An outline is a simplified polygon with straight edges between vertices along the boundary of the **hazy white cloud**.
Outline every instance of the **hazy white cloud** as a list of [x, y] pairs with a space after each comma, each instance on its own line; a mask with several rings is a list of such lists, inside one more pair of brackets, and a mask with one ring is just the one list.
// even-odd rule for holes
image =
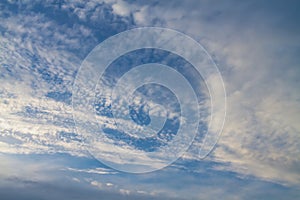
[[110, 170], [106, 168], [102, 168], [88, 169], [79, 169], [71, 168], [67, 168], [63, 170], [67, 170], [75, 172], [80, 172], [87, 173], [98, 174], [102, 175], [111, 174], [117, 174], [118, 172], [111, 170]]
[[[216, 168], [251, 175], [268, 180], [294, 184], [300, 182], [299, 171], [300, 162], [299, 158], [300, 130], [298, 122], [300, 118], [299, 95], [299, 64], [298, 51], [300, 39], [298, 29], [289, 24], [290, 16], [296, 17], [294, 12], [289, 15], [280, 12], [280, 7], [287, 10], [286, 5], [276, 2], [275, 9], [269, 8], [266, 4], [257, 2], [243, 3], [223, 2], [213, 6], [207, 0], [196, 3], [192, 2], [175, 1], [171, 3], [159, 2], [154, 5], [121, 1], [105, 1], [112, 9], [115, 14], [123, 17], [132, 16], [137, 24], [145, 26], [160, 25], [182, 31], [192, 36], [203, 44], [213, 56], [218, 64], [225, 82], [227, 93], [227, 118], [223, 133], [218, 145], [210, 159], [223, 163], [230, 163], [229, 166]], [[0, 124], [4, 137], [11, 137], [22, 142], [21, 144], [9, 144], [5, 142], [0, 143], [1, 151], [12, 153], [23, 153], [61, 151], [70, 153], [80, 149], [77, 141], [67, 142], [61, 141], [56, 134], [60, 131], [74, 131], [69, 127], [65, 127], [54, 123], [61, 119], [71, 118], [71, 106], [46, 98], [42, 98], [50, 89], [54, 90], [65, 91], [65, 88], [45, 82], [28, 68], [32, 63], [30, 59], [36, 54], [42, 58], [39, 65], [48, 65], [51, 72], [57, 72], [57, 76], [63, 78], [70, 90], [74, 76], [74, 69], [79, 66], [80, 59], [62, 47], [83, 48], [82, 42], [79, 36], [85, 36], [90, 35], [90, 30], [84, 26], [76, 25], [75, 32], [73, 28], [64, 27], [56, 29], [56, 24], [40, 14], [27, 16], [15, 16], [1, 22], [6, 31], [1, 39], [0, 55], [1, 67], [1, 115]], [[82, 20], [98, 19], [101, 13], [96, 8], [96, 1], [91, 1], [84, 5], [78, 1], [63, 6], [64, 9], [74, 8], [74, 13]], [[44, 113], [40, 113], [37, 117], [25, 118], [15, 113], [23, 113], [26, 106], [41, 108]], [[87, 13], [94, 11], [93, 17], [86, 19]], [[105, 156], [115, 159], [115, 155], [110, 152]], [[194, 159], [195, 155], [191, 153], [185, 156]], [[36, 89], [27, 83], [33, 83], [37, 84]], [[21, 49], [28, 49], [27, 53], [17, 51]], [[39, 21], [42, 23], [32, 24], [32, 21]], [[141, 158], [149, 161], [147, 157]], [[34, 45], [29, 41], [35, 41]], [[78, 8], [79, 3], [82, 8]]]
[[130, 5], [128, 4], [124, 1], [119, 1], [115, 3], [112, 6], [113, 12], [118, 15], [123, 16], [128, 16], [130, 13], [131, 12]]
[[[251, 2], [250, 4], [241, 2], [232, 7], [232, 2], [221, 2], [214, 6], [206, 0], [198, 3], [177, 1], [172, 4], [161, 2], [153, 6], [140, 4], [140, 11], [134, 14], [136, 21], [143, 25], [153, 25], [156, 18], [160, 19], [166, 27], [183, 31], [192, 36], [204, 45], [213, 56], [221, 71], [227, 92], [227, 115], [223, 133], [218, 145], [210, 159], [214, 159], [220, 162], [231, 163], [227, 169], [244, 174], [254, 175], [261, 178], [285, 183], [296, 184], [300, 183], [299, 169], [300, 164], [299, 160], [300, 130], [299, 124], [300, 114], [299, 94], [296, 90], [300, 87], [298, 79], [299, 75], [299, 58], [296, 56], [300, 43], [299, 30], [285, 24], [294, 23], [291, 16], [298, 17], [294, 9], [289, 16], [283, 11], [292, 8], [294, 3], [284, 5], [280, 2], [274, 2], [274, 7], [258, 1]], [[187, 154], [186, 157], [195, 158], [193, 154]]]
[[96, 181], [91, 181], [91, 185], [96, 187], [100, 189], [102, 189], [102, 185], [104, 185], [100, 182]]

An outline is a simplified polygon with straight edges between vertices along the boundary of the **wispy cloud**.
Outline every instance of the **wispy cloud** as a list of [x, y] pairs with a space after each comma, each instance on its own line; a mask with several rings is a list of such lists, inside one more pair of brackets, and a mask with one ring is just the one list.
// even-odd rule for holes
[[102, 168], [86, 169], [79, 169], [71, 168], [67, 168], [63, 170], [69, 170], [75, 172], [91, 173], [95, 174], [99, 174], [103, 175], [108, 174], [117, 174], [118, 172], [111, 170], [110, 170], [106, 168]]

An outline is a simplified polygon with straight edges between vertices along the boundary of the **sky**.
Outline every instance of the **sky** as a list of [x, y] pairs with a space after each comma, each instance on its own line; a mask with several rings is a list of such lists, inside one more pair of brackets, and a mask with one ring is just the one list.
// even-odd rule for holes
[[[79, 199], [171, 199], [177, 200], [210, 199], [296, 199], [300, 197], [300, 33], [300, 3], [295, 0], [279, 1], [196, 0], [178, 1], [96, 0], [83, 2], [78, 0], [30, 1], [9, 1], [0, 1], [0, 197], [5, 200], [28, 199]], [[196, 72], [199, 63], [201, 73]], [[223, 113], [227, 114], [223, 125]], [[145, 48], [134, 48], [140, 44]], [[102, 66], [107, 66], [102, 74]]]

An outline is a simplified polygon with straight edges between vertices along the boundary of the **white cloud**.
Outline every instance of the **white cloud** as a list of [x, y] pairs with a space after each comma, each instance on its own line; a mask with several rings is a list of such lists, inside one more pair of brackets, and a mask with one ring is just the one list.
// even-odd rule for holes
[[119, 190], [121, 194], [125, 195], [129, 195], [131, 193], [130, 190], [122, 189]]
[[113, 12], [118, 15], [123, 16], [128, 16], [130, 13], [131, 12], [130, 5], [128, 4], [124, 1], [119, 1], [115, 3], [112, 6]]
[[[167, 27], [183, 31], [203, 43], [219, 64], [228, 94], [228, 107], [227, 118], [222, 137], [211, 159], [221, 162], [230, 164], [226, 170], [230, 170], [245, 174], [254, 175], [261, 178], [280, 182], [299, 183], [299, 128], [299, 85], [298, 78], [299, 74], [297, 50], [300, 39], [297, 30], [293, 31], [281, 26], [282, 21], [287, 22], [291, 19], [280, 13], [274, 14], [260, 6], [250, 14], [244, 15], [249, 8], [247, 3], [240, 3], [234, 7], [225, 2], [212, 6], [206, 1], [199, 3], [178, 1], [171, 4], [161, 3], [151, 6], [139, 4], [132, 5], [123, 1], [108, 1], [115, 13], [121, 16], [128, 16], [132, 13], [136, 22], [140, 25], [153, 25], [162, 24]], [[31, 16], [25, 16], [12, 17], [0, 23], [8, 30], [1, 39], [1, 55], [0, 59], [2, 66], [9, 65], [13, 78], [5, 68], [1, 67], [1, 88], [6, 96], [13, 95], [17, 97], [4, 97], [0, 105], [1, 113], [0, 126], [11, 134], [14, 138], [22, 141], [24, 145], [14, 145], [0, 142], [1, 151], [13, 153], [24, 153], [58, 151], [74, 152], [75, 149], [80, 149], [77, 144], [58, 141], [55, 134], [59, 131], [74, 131], [68, 127], [54, 125], [49, 118], [58, 119], [70, 118], [71, 107], [48, 99], [41, 101], [40, 97], [48, 91], [49, 84], [43, 82], [33, 73], [29, 71], [28, 67], [31, 63], [30, 59], [24, 54], [16, 52], [20, 48], [28, 49], [30, 54], [37, 54], [44, 58], [41, 64], [49, 64], [50, 70], [55, 71], [71, 85], [74, 71], [74, 66], [78, 66], [80, 60], [64, 50], [59, 49], [61, 43], [75, 48], [82, 48], [82, 44], [77, 36], [90, 34], [90, 30], [83, 26], [78, 28], [74, 34], [74, 28], [67, 28], [66, 34], [61, 33], [62, 29], [51, 29], [58, 26], [53, 22], [47, 21], [43, 15]], [[40, 119], [24, 119], [13, 113], [20, 112], [27, 105], [34, 107], [43, 107], [49, 114], [42, 114]], [[95, 2], [91, 2], [82, 8], [73, 10], [83, 21], [88, 12], [94, 9]], [[35, 80], [39, 80], [37, 89], [33, 89], [28, 83]], [[79, 1], [69, 5], [75, 8]], [[22, 38], [22, 34], [30, 33], [28, 37]], [[55, 148], [51, 149], [47, 146], [56, 144]], [[42, 23], [32, 24], [34, 20]], [[45, 37], [54, 39], [44, 41]], [[67, 5], [62, 9], [69, 9]], [[190, 159], [195, 155], [188, 155]], [[96, 20], [98, 15], [94, 12]], [[58, 90], [62, 89], [53, 85]], [[34, 45], [29, 41], [35, 41]], [[18, 35], [11, 35], [12, 32]], [[33, 99], [32, 94], [36, 95]]]
[[103, 185], [101, 182], [97, 181], [93, 180], [95, 181], [91, 181], [90, 185], [91, 183], [91, 185], [96, 187], [100, 189], [102, 189], [102, 185]]
[[113, 174], [117, 174], [118, 172], [110, 170], [106, 168], [102, 168], [88, 169], [79, 169], [71, 168], [67, 168], [62, 170], [67, 170], [77, 172], [89, 173], [96, 174], [104, 175]]
[[[218, 145], [210, 159], [214, 159], [219, 162], [230, 163], [229, 169], [244, 174], [253, 175], [257, 177], [282, 183], [299, 184], [300, 179], [298, 170], [300, 165], [299, 155], [300, 133], [299, 121], [300, 117], [299, 89], [299, 59], [296, 55], [300, 40], [299, 30], [282, 28], [285, 24], [281, 22], [294, 20], [284, 13], [277, 12], [275, 8], [267, 7], [259, 2], [252, 2], [255, 8], [251, 11], [249, 4], [240, 2], [235, 6], [227, 2], [212, 6], [207, 0], [199, 3], [177, 1], [172, 4], [161, 2], [146, 9], [147, 5], [141, 5], [143, 13], [136, 13], [136, 21], [145, 26], [156, 24], [152, 21], [157, 18], [163, 21], [164, 26], [182, 31], [192, 36], [203, 44], [213, 56], [217, 63], [224, 79], [227, 92], [227, 116], [223, 132]], [[192, 154], [186, 156], [192, 159], [197, 157]], [[292, 6], [286, 3], [286, 7]]]
[[106, 186], [111, 187], [115, 184], [110, 183], [106, 183]]

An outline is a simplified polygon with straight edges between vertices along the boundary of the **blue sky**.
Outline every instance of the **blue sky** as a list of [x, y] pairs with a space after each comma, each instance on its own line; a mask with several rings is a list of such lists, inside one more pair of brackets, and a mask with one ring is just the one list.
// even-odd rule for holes
[[[0, 167], [0, 199], [189, 199], [297, 199], [300, 195], [300, 96], [298, 91], [300, 87], [300, 27], [299, 1], [195, 1], [132, 1], [116, 0], [80, 2], [82, 1], [1, 1], [0, 6]], [[203, 119], [200, 130], [194, 142], [185, 154], [172, 164], [160, 170], [148, 173], [134, 174], [114, 170], [95, 159], [84, 147], [85, 138], [76, 131], [72, 106], [72, 87], [82, 62], [99, 43], [116, 34], [134, 28], [152, 26], [174, 29], [188, 35], [203, 45], [219, 68], [227, 92], [227, 106], [226, 121], [218, 143], [210, 154], [204, 159], [199, 159], [198, 155], [203, 135], [207, 127], [207, 121]], [[111, 128], [108, 134], [112, 140], [120, 140], [119, 144], [132, 146], [146, 152], [162, 146], [166, 140], [173, 139], [172, 133], [178, 129], [178, 100], [172, 92], [165, 88], [153, 86], [151, 92], [147, 93], [147, 87], [139, 89], [144, 96], [152, 96], [154, 104], [165, 106], [175, 114], [168, 118], [169, 123], [162, 132], [166, 136], [161, 140], [136, 140], [130, 136], [116, 131], [111, 124], [110, 104], [100, 97], [96, 101], [97, 119]], [[132, 67], [150, 62], [159, 62], [173, 66], [188, 77], [196, 90], [202, 106], [205, 119], [209, 114], [207, 89], [202, 77], [196, 76], [189, 63], [173, 54], [162, 51], [148, 49], [135, 51], [121, 57], [110, 66], [107, 75], [109, 84], [114, 85], [114, 79]], [[132, 118], [135, 123], [149, 123], [147, 115], [142, 118]], [[118, 163], [119, 161], [115, 154], [107, 154], [105, 159]], [[145, 157], [141, 157], [148, 163], [152, 163]]]

